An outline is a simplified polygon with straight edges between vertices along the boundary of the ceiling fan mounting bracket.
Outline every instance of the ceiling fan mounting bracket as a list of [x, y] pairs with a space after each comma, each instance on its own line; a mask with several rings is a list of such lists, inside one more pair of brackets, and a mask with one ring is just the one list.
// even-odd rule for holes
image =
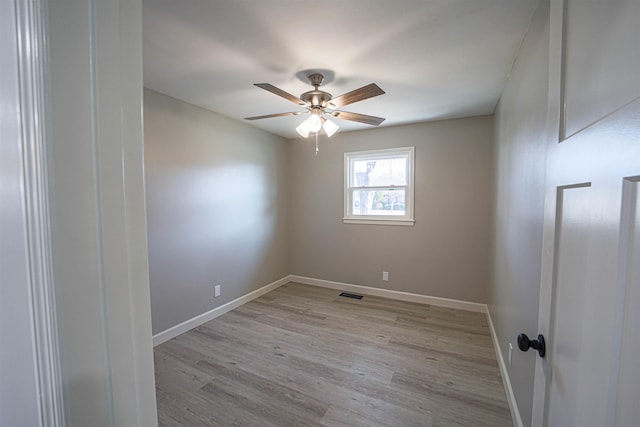
[[322, 84], [324, 80], [324, 76], [322, 74], [318, 73], [313, 73], [308, 76], [308, 78], [311, 84], [312, 85], [317, 88]]

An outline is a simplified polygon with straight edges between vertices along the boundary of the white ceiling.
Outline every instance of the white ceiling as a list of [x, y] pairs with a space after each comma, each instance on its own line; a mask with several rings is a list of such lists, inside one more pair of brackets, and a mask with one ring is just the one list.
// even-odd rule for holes
[[[377, 83], [387, 94], [345, 106], [342, 110], [385, 117], [384, 126], [488, 114], [493, 112], [534, 11], [539, 0], [325, 0], [318, 2], [290, 0], [143, 0], [144, 82], [146, 87], [238, 120], [252, 116], [304, 110], [293, 103], [257, 87], [252, 83], [270, 83], [296, 96], [312, 89], [302, 72], [309, 69], [326, 70], [322, 89], [336, 96], [373, 82]], [[299, 115], [245, 122], [288, 139], [298, 137], [295, 128], [302, 120]], [[335, 119], [343, 131], [367, 129], [371, 126]]]

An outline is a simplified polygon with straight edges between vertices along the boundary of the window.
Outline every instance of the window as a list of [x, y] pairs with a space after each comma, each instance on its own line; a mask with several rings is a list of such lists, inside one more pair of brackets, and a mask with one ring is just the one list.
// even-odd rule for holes
[[405, 147], [379, 150], [345, 153], [344, 158], [345, 173], [344, 214], [344, 223], [378, 224], [395, 225], [413, 225], [414, 221], [413, 206], [413, 193], [414, 147]]

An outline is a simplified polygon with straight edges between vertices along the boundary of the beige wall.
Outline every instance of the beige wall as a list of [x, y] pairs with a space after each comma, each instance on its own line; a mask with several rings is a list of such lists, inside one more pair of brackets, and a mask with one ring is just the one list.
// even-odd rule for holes
[[[313, 139], [288, 141], [238, 122], [150, 90], [145, 90], [145, 156], [153, 329], [154, 335], [289, 274], [476, 302], [487, 302], [490, 262], [492, 117], [470, 118], [338, 134], [332, 138], [320, 137], [320, 153], [314, 157]], [[343, 152], [399, 146], [416, 146], [416, 223], [414, 227], [343, 224]], [[222, 283], [222, 298], [213, 299], [213, 284]], [[382, 270], [390, 272], [390, 282], [382, 282]]]
[[[287, 140], [211, 112], [146, 89], [144, 95], [146, 185], [153, 334], [158, 333], [230, 301], [289, 274], [287, 246], [289, 167]], [[214, 284], [222, 284], [222, 297], [214, 299]]]
[[[292, 219], [290, 232], [291, 240], [290, 252], [291, 274], [420, 294], [483, 303], [487, 301], [490, 265], [491, 185], [491, 163], [492, 117], [479, 117], [335, 134], [331, 139], [320, 137], [320, 153], [314, 157], [313, 139], [290, 141]], [[415, 227], [343, 224], [343, 156], [345, 152], [415, 145]], [[386, 283], [381, 280], [383, 270], [389, 272], [390, 280]]]
[[536, 336], [537, 330], [542, 242], [547, 128], [548, 23], [549, 5], [544, 0], [535, 15], [495, 114], [496, 123], [495, 128], [495, 230], [494, 275], [491, 285], [489, 307], [504, 358], [508, 361], [508, 343], [512, 343], [514, 350], [512, 364], [508, 369], [521, 417], [525, 425], [531, 425], [531, 415], [535, 359], [535, 352], [523, 353], [517, 350], [516, 337], [521, 331]]

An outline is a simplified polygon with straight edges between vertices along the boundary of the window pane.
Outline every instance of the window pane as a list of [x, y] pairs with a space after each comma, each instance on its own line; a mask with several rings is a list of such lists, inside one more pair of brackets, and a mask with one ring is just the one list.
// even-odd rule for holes
[[352, 193], [352, 215], [405, 215], [405, 189], [397, 189], [395, 190], [374, 191], [360, 190], [354, 190]]
[[352, 185], [361, 187], [364, 186], [380, 186], [403, 185], [407, 185], [407, 161], [406, 157], [399, 157], [401, 158], [383, 159], [374, 160], [370, 159], [357, 160], [353, 161], [352, 175]]

